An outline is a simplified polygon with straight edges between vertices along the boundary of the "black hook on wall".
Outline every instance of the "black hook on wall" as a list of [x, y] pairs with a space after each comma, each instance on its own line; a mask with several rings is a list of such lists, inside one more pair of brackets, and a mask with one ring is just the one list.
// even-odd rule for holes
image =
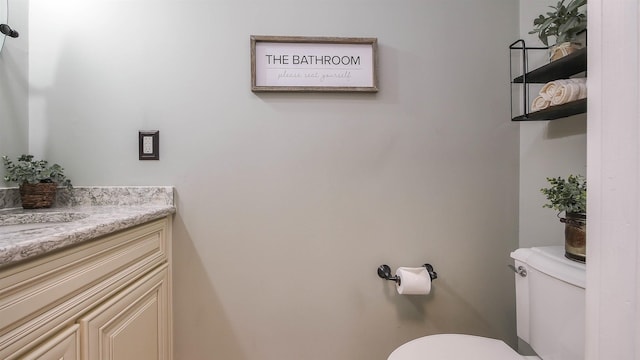
[[[393, 281], [400, 285], [400, 278], [396, 276], [391, 274], [391, 269], [388, 265], [384, 264], [378, 267], [377, 272], [379, 277], [388, 280]], [[427, 263], [422, 266], [426, 268], [431, 280], [435, 280], [438, 277], [432, 265]]]

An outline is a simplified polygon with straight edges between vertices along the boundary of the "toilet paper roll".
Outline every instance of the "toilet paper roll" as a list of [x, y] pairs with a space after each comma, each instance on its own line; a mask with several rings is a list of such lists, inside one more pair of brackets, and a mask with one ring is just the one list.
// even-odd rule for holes
[[425, 295], [430, 293], [431, 287], [431, 279], [425, 267], [418, 267], [414, 268], [408, 267], [399, 267], [396, 271], [395, 275], [401, 280], [396, 285], [397, 292], [400, 294], [411, 295]]

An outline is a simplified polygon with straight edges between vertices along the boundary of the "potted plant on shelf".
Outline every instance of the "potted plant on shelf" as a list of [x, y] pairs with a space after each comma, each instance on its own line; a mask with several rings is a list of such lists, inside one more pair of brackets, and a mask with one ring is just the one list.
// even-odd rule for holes
[[586, 4], [588, 0], [570, 0], [566, 6], [564, 0], [560, 0], [556, 6], [550, 6], [553, 10], [544, 15], [540, 15], [533, 21], [534, 29], [528, 33], [533, 34], [537, 33], [540, 40], [547, 46], [549, 46], [549, 36], [555, 37], [555, 45], [551, 46], [550, 51], [550, 61], [556, 60], [587, 45], [577, 41], [578, 35], [585, 33], [587, 26]]
[[34, 155], [22, 155], [14, 162], [4, 155], [2, 158], [6, 173], [4, 177], [5, 182], [18, 184], [23, 208], [27, 209], [44, 208], [51, 207], [55, 198], [56, 192], [60, 185], [68, 189], [72, 187], [71, 181], [64, 175], [64, 169], [58, 164], [49, 165], [47, 161], [43, 160], [34, 160]]
[[542, 207], [554, 209], [558, 211], [558, 217], [564, 211], [565, 217], [559, 220], [565, 224], [565, 256], [570, 259], [585, 262], [586, 260], [586, 198], [587, 186], [586, 179], [580, 175], [570, 175], [565, 179], [561, 177], [553, 178], [546, 178], [551, 186], [547, 188], [542, 188], [541, 191], [546, 197], [549, 202]]

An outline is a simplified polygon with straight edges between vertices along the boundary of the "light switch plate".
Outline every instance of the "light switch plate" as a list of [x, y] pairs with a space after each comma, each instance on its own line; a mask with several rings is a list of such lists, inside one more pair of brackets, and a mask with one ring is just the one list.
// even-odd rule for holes
[[139, 131], [139, 160], [159, 160], [159, 130], [154, 130], [152, 131]]

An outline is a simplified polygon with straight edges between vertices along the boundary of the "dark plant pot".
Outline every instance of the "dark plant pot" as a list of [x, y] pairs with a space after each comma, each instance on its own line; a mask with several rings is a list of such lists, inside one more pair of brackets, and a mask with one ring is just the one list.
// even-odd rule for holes
[[58, 187], [57, 183], [38, 183], [34, 184], [24, 183], [18, 187], [19, 189], [21, 197], [22, 207], [26, 209], [48, 208], [51, 207], [55, 199], [56, 192]]
[[581, 262], [586, 262], [586, 214], [574, 213], [566, 213], [566, 217], [559, 220], [565, 224], [565, 256], [570, 259]]

